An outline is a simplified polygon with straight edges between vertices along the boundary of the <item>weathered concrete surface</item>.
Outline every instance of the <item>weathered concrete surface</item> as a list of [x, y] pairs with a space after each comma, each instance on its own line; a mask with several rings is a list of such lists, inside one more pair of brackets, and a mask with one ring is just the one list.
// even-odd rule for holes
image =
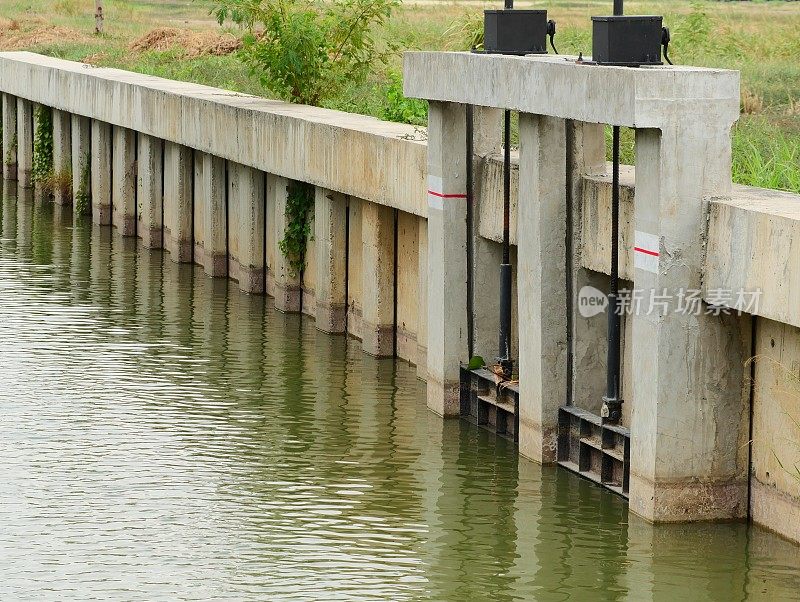
[[[89, 118], [72, 114], [71, 119], [71, 133], [72, 143], [71, 148], [72, 172], [72, 190], [73, 202], [79, 194], [91, 195], [91, 176], [90, 172], [91, 158], [91, 122]], [[91, 202], [84, 209], [87, 214], [91, 213]], [[74, 215], [78, 215], [77, 209]]]
[[227, 275], [227, 244], [226, 163], [223, 159], [209, 154], [196, 151], [194, 163], [195, 167], [194, 182], [195, 199], [194, 204], [194, 261], [203, 266], [205, 273], [213, 277], [222, 277]]
[[518, 287], [520, 355], [519, 368], [520, 453], [540, 463], [554, 463], [557, 459], [558, 425], [558, 408], [567, 402], [567, 336], [568, 332], [565, 275], [567, 260], [564, 241], [566, 237], [566, 187], [553, 186], [552, 182], [566, 182], [566, 158], [564, 141], [566, 133], [564, 120], [552, 117], [520, 115], [520, 169], [518, 221]]
[[163, 242], [163, 143], [160, 139], [139, 133], [138, 137], [137, 174], [137, 234], [142, 240], [144, 246], [151, 249], [162, 248]]
[[362, 209], [365, 201], [355, 197], [350, 197], [349, 202], [348, 268], [347, 280], [348, 284], [348, 293], [347, 328], [348, 334], [360, 340], [362, 336], [362, 301], [364, 292], [362, 286], [362, 255], [363, 251], [362, 232]]
[[314, 266], [314, 305], [313, 309], [316, 325], [319, 330], [330, 333], [344, 333], [346, 328], [347, 301], [346, 297], [347, 285], [346, 280], [347, 258], [346, 254], [347, 224], [347, 200], [346, 196], [321, 187], [316, 187], [313, 230], [314, 234], [313, 262]]
[[419, 321], [419, 235], [421, 218], [404, 212], [398, 212], [397, 221], [398, 240], [397, 251], [397, 327], [396, 331], [397, 339], [397, 356], [413, 363], [418, 363], [418, 349], [417, 332]]
[[163, 222], [164, 248], [168, 251], [171, 260], [180, 263], [192, 262], [193, 244], [193, 182], [194, 178], [193, 165], [193, 154], [192, 149], [167, 141], [164, 146], [164, 173]]
[[428, 258], [428, 225], [427, 220], [419, 219], [418, 246], [418, 315], [416, 339], [417, 345], [416, 363], [417, 367], [417, 377], [427, 381], [427, 355], [428, 323], [427, 309], [428, 303], [428, 282], [427, 278]]
[[91, 128], [91, 183], [92, 211], [93, 223], [100, 225], [111, 225], [112, 215], [112, 129], [110, 124], [92, 119]]
[[578, 65], [568, 59], [575, 57], [541, 55], [518, 57], [462, 52], [404, 52], [404, 94], [409, 97], [445, 102], [461, 102], [486, 107], [507, 108], [525, 113], [547, 115], [586, 122], [645, 128], [661, 128], [680, 112], [687, 120], [706, 114], [709, 103], [725, 112], [733, 123], [739, 112], [739, 74], [735, 71], [682, 66], [636, 69], [624, 67]]
[[17, 100], [17, 175], [18, 187], [24, 189], [33, 187], [32, 175], [33, 163], [33, 120], [34, 104], [28, 100], [18, 97]]
[[[266, 177], [264, 173], [240, 164], [228, 163], [228, 233], [228, 275], [238, 282], [240, 290], [250, 293], [263, 293], [265, 289], [264, 239], [265, 235], [265, 211], [266, 207], [265, 186]], [[275, 182], [270, 182], [267, 186], [273, 186]]]
[[362, 349], [368, 354], [380, 357], [387, 357], [393, 355], [394, 337], [394, 242], [395, 212], [393, 208], [365, 201], [362, 204], [362, 275]]
[[2, 97], [2, 169], [3, 178], [9, 181], [15, 181], [17, 178], [17, 99], [12, 95], [3, 92]]
[[268, 293], [275, 298], [275, 306], [278, 310], [289, 313], [299, 312], [301, 308], [302, 293], [300, 282], [300, 274], [293, 271], [287, 258], [280, 249], [280, 243], [285, 234], [287, 223], [287, 203], [291, 182], [285, 178], [269, 174], [267, 185], [267, 228], [271, 231], [269, 238], [271, 248], [268, 254], [267, 277], [269, 282]]
[[53, 126], [53, 169], [57, 179], [57, 184], [54, 191], [54, 202], [59, 205], [70, 205], [72, 201], [71, 177], [72, 167], [72, 159], [71, 118], [70, 114], [63, 111], [52, 110]]
[[460, 411], [460, 362], [467, 359], [466, 317], [465, 304], [467, 296], [466, 235], [466, 187], [465, 106], [453, 103], [431, 102], [429, 106], [428, 179], [428, 322], [427, 359], [428, 365], [427, 404], [430, 409], [443, 416], [457, 416]]
[[108, 68], [88, 68], [83, 64], [25, 52], [2, 52], [0, 56], [0, 72], [4, 73], [2, 90], [56, 108], [134, 130], [208, 153], [273, 174], [325, 187], [422, 216], [427, 214], [425, 191], [426, 146], [414, 127], [337, 111], [275, 101], [190, 83], [180, 82]]
[[[800, 196], [783, 192], [736, 186], [730, 198], [712, 199], [709, 204], [708, 240], [703, 283], [704, 297], [714, 297], [717, 303], [795, 326], [800, 326]], [[739, 295], [738, 291], [761, 291], [761, 295]], [[723, 299], [718, 291], [732, 292]]]
[[122, 236], [136, 236], [136, 230], [136, 133], [126, 128], [114, 127], [112, 135], [113, 141], [112, 162], [113, 160], [112, 179], [112, 223]]
[[754, 521], [800, 544], [800, 378], [800, 330], [793, 326], [765, 319], [758, 319], [755, 364], [755, 384], [753, 404], [751, 490], [751, 514]]

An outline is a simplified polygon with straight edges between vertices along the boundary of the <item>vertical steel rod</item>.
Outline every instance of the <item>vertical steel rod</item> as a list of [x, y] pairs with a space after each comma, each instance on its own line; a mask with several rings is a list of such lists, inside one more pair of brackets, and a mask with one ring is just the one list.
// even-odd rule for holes
[[504, 110], [504, 148], [503, 195], [503, 255], [500, 273], [500, 295], [499, 354], [498, 358], [505, 374], [509, 379], [513, 370], [513, 363], [511, 359], [511, 281], [510, 248], [510, 195], [511, 167], [510, 163], [511, 141], [511, 110]]
[[608, 327], [607, 386], [604, 404], [603, 418], [610, 423], [618, 423], [621, 417], [620, 382], [620, 319], [618, 302], [619, 286], [619, 198], [620, 130], [619, 126], [613, 126], [612, 161], [613, 166], [612, 177], [611, 242], [610, 288], [608, 296]]
[[620, 16], [624, 14], [623, 1], [624, 0], [614, 0], [614, 9], [613, 14], [616, 16]]
[[467, 264], [467, 331], [468, 355], [470, 360], [474, 355], [474, 248], [473, 244], [474, 212], [474, 179], [473, 166], [474, 144], [474, 106], [469, 103], [466, 107], [466, 216], [467, 236], [466, 240], [467, 254], [466, 260]]

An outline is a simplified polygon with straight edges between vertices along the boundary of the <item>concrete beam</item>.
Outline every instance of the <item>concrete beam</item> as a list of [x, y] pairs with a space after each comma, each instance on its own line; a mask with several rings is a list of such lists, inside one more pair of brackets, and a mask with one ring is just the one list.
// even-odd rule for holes
[[32, 173], [33, 165], [33, 139], [34, 135], [33, 124], [33, 119], [34, 107], [33, 103], [23, 98], [17, 98], [17, 179], [19, 188], [26, 189], [33, 187]]
[[425, 199], [426, 149], [423, 138], [413, 126], [382, 121], [374, 118], [261, 98], [190, 83], [173, 81], [109, 68], [86, 69], [86, 65], [27, 52], [1, 52], [0, 70], [3, 74], [0, 90], [59, 109], [127, 128], [218, 156], [262, 171], [324, 187], [423, 216], [427, 214]]
[[735, 71], [681, 66], [641, 69], [577, 64], [572, 57], [539, 55], [519, 57], [463, 52], [405, 52], [404, 57], [404, 94], [409, 97], [445, 102], [459, 102], [487, 107], [506, 108], [526, 113], [546, 115], [586, 122], [644, 128], [659, 128], [667, 124], [673, 115], [680, 113], [687, 122], [692, 122], [694, 117], [715, 115], [715, 119], [729, 126], [739, 118], [739, 73]]
[[[71, 119], [71, 132], [72, 144], [71, 148], [72, 170], [72, 181], [73, 203], [81, 196], [91, 198], [91, 119], [72, 114]], [[82, 208], [75, 206], [74, 217], [79, 217], [81, 209], [84, 215], [91, 214], [91, 201]]]
[[317, 329], [330, 333], [344, 333], [346, 328], [347, 301], [346, 296], [346, 272], [347, 206], [348, 200], [346, 196], [317, 186], [315, 193], [314, 218], [314, 262], [315, 276], [314, 299], [315, 305], [313, 309]]
[[142, 241], [143, 247], [151, 249], [160, 249], [163, 245], [163, 140], [139, 133], [137, 137], [138, 148], [137, 157], [137, 235]]
[[227, 213], [226, 162], [221, 158], [205, 153], [195, 152], [195, 188], [194, 217], [195, 262], [202, 265], [207, 275], [214, 277], [222, 277], [227, 275]]
[[395, 258], [394, 247], [395, 213], [393, 208], [364, 201], [362, 206], [362, 349], [368, 354], [380, 357], [389, 357], [393, 355], [394, 343], [394, 264]]
[[71, 205], [72, 201], [72, 147], [71, 124], [71, 115], [63, 111], [53, 109], [53, 167], [56, 178], [56, 186], [54, 192], [54, 202], [61, 206]]
[[136, 196], [137, 184], [136, 161], [136, 132], [125, 128], [113, 127], [113, 138], [112, 201], [112, 222], [122, 236], [136, 236]]
[[228, 263], [228, 275], [238, 282], [240, 290], [250, 293], [260, 294], [264, 293], [265, 279], [264, 251], [265, 221], [265, 174], [244, 165], [228, 163]]
[[9, 181], [15, 181], [17, 178], [17, 99], [13, 96], [4, 92], [2, 95], [2, 117], [3, 121], [2, 136], [2, 172], [3, 178]]
[[193, 240], [193, 151], [186, 147], [167, 141], [164, 146], [164, 194], [163, 198], [164, 208], [164, 248], [169, 252], [171, 260], [180, 263], [192, 262]]
[[91, 186], [93, 223], [100, 225], [111, 225], [112, 195], [112, 129], [110, 124], [92, 119], [91, 128]]

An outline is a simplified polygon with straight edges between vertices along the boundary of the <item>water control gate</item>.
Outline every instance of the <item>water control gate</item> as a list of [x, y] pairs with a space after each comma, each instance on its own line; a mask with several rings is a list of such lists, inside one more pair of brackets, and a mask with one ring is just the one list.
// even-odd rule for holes
[[[629, 334], [623, 373], [625, 407], [619, 432], [592, 431], [605, 388], [605, 328], [591, 328], [576, 312], [575, 303], [579, 290], [603, 277], [580, 266], [581, 178], [606, 173], [604, 124], [636, 129], [635, 240], [620, 243], [633, 249], [633, 289], [644, 299], [700, 289], [708, 201], [731, 194], [731, 128], [739, 112], [739, 74], [733, 71], [675, 66], [632, 68], [581, 64], [574, 57], [532, 56], [518, 57], [468, 53], [414, 52], [405, 54], [405, 95], [429, 100], [428, 192], [429, 291], [428, 407], [445, 416], [459, 415], [459, 369], [467, 357], [467, 284], [466, 171], [466, 106], [475, 105], [475, 132], [490, 127], [498, 109], [519, 111], [519, 202], [516, 227], [519, 364], [519, 414], [515, 417], [520, 453], [544, 464], [558, 461], [559, 409], [563, 436], [573, 427], [597, 443], [597, 470], [622, 489], [629, 476], [619, 472], [622, 463], [629, 467], [630, 510], [654, 522], [738, 518], [747, 514], [747, 394], [745, 364], [749, 349], [748, 321], [718, 312], [680, 312], [661, 304], [627, 315]], [[626, 428], [630, 430], [630, 449], [623, 443]]]

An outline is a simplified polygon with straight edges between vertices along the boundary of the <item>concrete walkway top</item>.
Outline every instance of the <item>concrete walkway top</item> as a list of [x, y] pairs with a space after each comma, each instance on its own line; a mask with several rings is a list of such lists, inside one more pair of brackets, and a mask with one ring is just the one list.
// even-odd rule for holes
[[27, 52], [1, 52], [0, 57], [0, 91], [65, 111], [134, 130], [281, 176], [306, 182], [423, 216], [427, 214], [425, 179], [426, 169], [426, 144], [415, 127], [360, 115], [260, 98], [193, 83], [181, 82], [110, 68], [101, 68]]
[[644, 128], [662, 128], [680, 107], [681, 115], [696, 113], [729, 125], [737, 120], [739, 113], [739, 71], [678, 66], [635, 68], [578, 64], [575, 57], [544, 55], [534, 55], [521, 57], [461, 52], [407, 52], [404, 56], [404, 92], [406, 96], [446, 102], [458, 102], [595, 123]]

